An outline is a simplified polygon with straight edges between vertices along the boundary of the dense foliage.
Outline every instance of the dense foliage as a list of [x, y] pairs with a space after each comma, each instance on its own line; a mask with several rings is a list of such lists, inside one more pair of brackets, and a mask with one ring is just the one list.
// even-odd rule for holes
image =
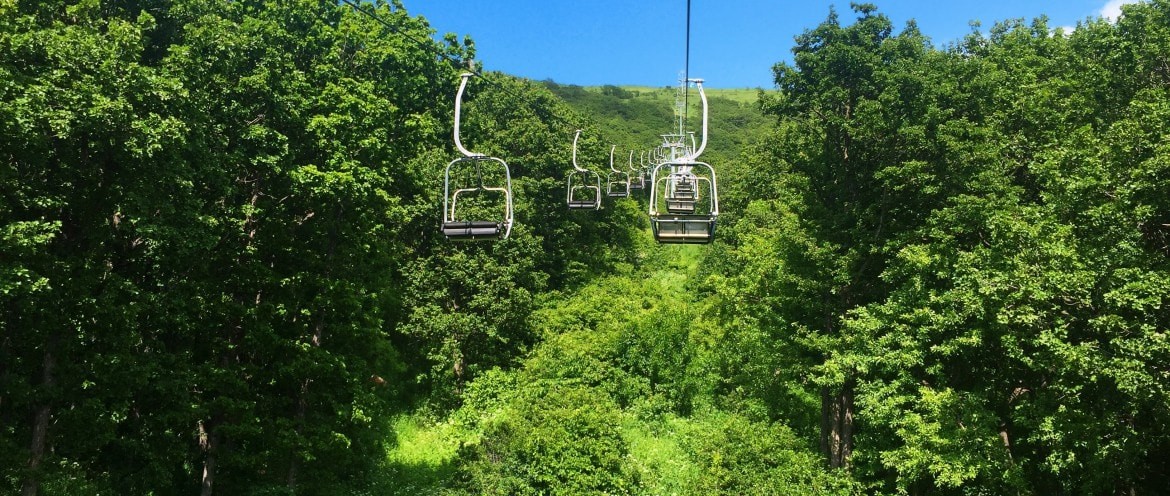
[[1160, 493], [1167, 487], [1170, 348], [1167, 344], [1170, 192], [1170, 2], [1155, 1], [1127, 6], [1117, 23], [1089, 20], [1070, 32], [1050, 28], [1043, 19], [999, 23], [985, 35], [977, 32], [944, 50], [933, 49], [912, 23], [898, 33], [872, 5], [854, 5], [857, 21], [843, 27], [836, 15], [796, 39], [794, 63], [775, 66], [780, 95], [765, 100], [764, 110], [780, 118], [777, 130], [744, 163], [740, 172], [759, 179], [734, 185], [740, 213], [722, 297], [726, 324], [746, 329], [737, 346], [761, 360], [743, 369], [750, 377], [771, 369], [778, 373], [752, 390], [778, 417], [818, 409], [819, 424], [804, 425], [833, 466], [846, 468], [876, 491], [953, 494]]
[[580, 163], [606, 169], [609, 147], [648, 148], [674, 125], [672, 90], [537, 84], [490, 72], [470, 80], [461, 131], [468, 148], [505, 159], [512, 168], [517, 223], [509, 239], [492, 243], [450, 243], [437, 232], [443, 168], [458, 154], [451, 141], [454, 90], [475, 46], [450, 34], [441, 42], [397, 0], [364, 4], [384, 22], [328, 0], [0, 0], [0, 493], [45, 494], [1050, 494], [1161, 494], [1170, 483], [1170, 302], [1170, 1], [1129, 4], [1118, 21], [1089, 20], [1068, 31], [1017, 19], [936, 49], [911, 23], [899, 31], [872, 4], [852, 4], [855, 21], [843, 24], [836, 12], [796, 39], [793, 62], [775, 66], [777, 90], [761, 94], [755, 108], [714, 94], [709, 161], [719, 170], [723, 212], [715, 246], [655, 246], [646, 230], [644, 198], [608, 199], [601, 211], [571, 212], [563, 205], [573, 130], [583, 128]]
[[[572, 218], [557, 208], [570, 133], [586, 124], [541, 88], [496, 75], [472, 85], [463, 132], [471, 147], [508, 158], [516, 176], [518, 227], [509, 241], [493, 244], [450, 245], [438, 235], [436, 215], [442, 167], [455, 155], [450, 138], [458, 60], [472, 56], [471, 43], [433, 43], [426, 23], [393, 3], [375, 7], [389, 27], [332, 2], [175, 0], [166, 2], [0, 1], [0, 334], [0, 486], [6, 492], [160, 494], [223, 491], [240, 494], [280, 488], [299, 493], [348, 493], [341, 481], [360, 480], [381, 464], [386, 443], [393, 440], [389, 419], [425, 386], [440, 396], [453, 394], [483, 366], [506, 364], [535, 339], [526, 322], [535, 295], [623, 261], [622, 250], [606, 250], [603, 240], [622, 242], [631, 212], [609, 209], [600, 216]], [[601, 158], [601, 143], [585, 149]]]

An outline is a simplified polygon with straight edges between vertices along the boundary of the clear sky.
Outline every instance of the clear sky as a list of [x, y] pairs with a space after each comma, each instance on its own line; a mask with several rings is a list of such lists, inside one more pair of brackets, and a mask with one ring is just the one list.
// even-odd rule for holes
[[[564, 84], [593, 85], [607, 84], [657, 86], [673, 86], [684, 66], [686, 0], [403, 0], [407, 12], [427, 18], [438, 37], [447, 32], [471, 36], [477, 44], [477, 57], [487, 69], [538, 80], [551, 79]], [[690, 76], [705, 78], [710, 88], [772, 87], [771, 68], [778, 61], [790, 61], [793, 37], [825, 20], [832, 4], [845, 25], [856, 19], [847, 0], [691, 0], [691, 39]], [[870, 0], [894, 22], [896, 33], [912, 18], [937, 47], [958, 40], [971, 31], [971, 21], [980, 21], [984, 33], [997, 21], [1020, 18], [1028, 21], [1045, 14], [1051, 27], [1072, 26], [1089, 17], [1117, 15], [1119, 5], [1133, 0]]]

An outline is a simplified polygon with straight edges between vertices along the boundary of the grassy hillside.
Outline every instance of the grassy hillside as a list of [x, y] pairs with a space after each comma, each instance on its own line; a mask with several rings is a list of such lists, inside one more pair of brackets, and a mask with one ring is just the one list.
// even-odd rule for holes
[[[677, 123], [674, 113], [675, 87], [614, 86], [610, 85], [588, 87], [558, 84], [550, 81], [545, 83], [554, 93], [598, 123], [602, 129], [603, 141], [619, 145], [619, 149], [642, 150], [652, 148], [660, 142], [659, 135], [676, 131]], [[736, 158], [742, 148], [761, 134], [770, 121], [757, 110], [758, 89], [706, 89], [709, 102], [709, 144], [702, 158], [716, 166]], [[688, 130], [700, 131], [701, 107], [697, 91], [691, 89]]]
[[[754, 105], [758, 99], [760, 88], [704, 88], [709, 98], [716, 97], [733, 101], [743, 104]], [[635, 93], [642, 97], [659, 98], [669, 106], [673, 101], [675, 87], [618, 86], [623, 90]], [[592, 87], [585, 87], [587, 90], [601, 92], [605, 86], [594, 86]]]

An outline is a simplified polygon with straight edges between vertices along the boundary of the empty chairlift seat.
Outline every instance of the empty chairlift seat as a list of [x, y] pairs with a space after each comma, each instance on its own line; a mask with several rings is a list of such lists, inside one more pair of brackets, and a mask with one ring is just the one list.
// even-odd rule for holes
[[680, 180], [674, 181], [673, 190], [668, 190], [665, 199], [666, 207], [668, 213], [677, 214], [694, 214], [697, 197], [697, 193], [695, 186], [698, 179], [693, 177], [681, 176]]
[[442, 230], [443, 234], [449, 238], [464, 239], [472, 239], [499, 238], [502, 228], [500, 223], [489, 221], [453, 221], [443, 223]]
[[616, 169], [614, 165], [614, 153], [616, 149], [616, 145], [612, 145], [610, 155], [610, 168], [611, 172], [607, 174], [607, 196], [619, 198], [628, 197], [630, 190], [630, 174], [626, 172]]
[[706, 244], [712, 242], [715, 231], [715, 218], [709, 215], [675, 215], [671, 216], [661, 216], [652, 223], [652, 228], [655, 238], [661, 243], [688, 244]]
[[621, 172], [615, 174], [611, 173], [607, 178], [607, 196], [611, 197], [620, 198], [629, 197], [630, 184], [628, 174]]
[[[656, 240], [661, 243], [696, 244], [710, 243], [714, 238], [718, 207], [717, 189], [714, 169], [702, 162], [668, 162], [655, 168], [651, 188], [650, 216], [652, 231]], [[691, 170], [684, 175], [670, 174], [670, 170], [685, 167]], [[665, 205], [665, 212], [660, 208]]]
[[454, 160], [448, 166], [445, 173], [444, 202], [444, 213], [441, 229], [443, 235], [452, 240], [483, 240], [508, 238], [513, 217], [510, 173], [506, 163], [501, 159], [479, 155], [473, 155]]
[[718, 213], [718, 191], [715, 170], [711, 165], [696, 160], [707, 145], [707, 125], [708, 121], [707, 102], [702, 86], [702, 80], [690, 80], [696, 84], [702, 101], [703, 117], [702, 145], [692, 147], [682, 156], [658, 164], [651, 172], [649, 210], [652, 232], [657, 242], [665, 244], [706, 244], [713, 241]]
[[599, 208], [600, 204], [600, 186], [590, 185], [579, 186], [570, 184], [567, 200], [567, 206], [571, 209], [589, 209], [594, 210]]
[[449, 240], [484, 240], [505, 239], [509, 236], [513, 221], [513, 202], [509, 166], [501, 159], [471, 152], [464, 147], [460, 140], [461, 98], [471, 73], [464, 73], [456, 97], [454, 131], [454, 139], [457, 149], [464, 155], [448, 163], [444, 173], [443, 217], [440, 228], [443, 235]]
[[582, 130], [576, 130], [572, 147], [572, 162], [573, 170], [567, 175], [567, 189], [566, 204], [570, 210], [596, 210], [600, 208], [601, 202], [601, 196], [600, 175], [590, 170], [580, 167], [576, 162], [577, 144]]
[[640, 174], [635, 175], [631, 175], [630, 180], [629, 186], [630, 190], [640, 190], [644, 189], [644, 177]]
[[629, 188], [631, 191], [644, 189], [644, 173], [640, 170], [635, 168], [632, 162], [632, 159], [634, 151], [632, 149], [630, 152], [628, 164]]

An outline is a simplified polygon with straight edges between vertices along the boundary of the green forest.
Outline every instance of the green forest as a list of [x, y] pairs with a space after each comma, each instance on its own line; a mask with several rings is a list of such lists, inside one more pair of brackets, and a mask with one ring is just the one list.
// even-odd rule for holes
[[0, 0], [0, 495], [436, 495], [605, 494], [1158, 495], [1170, 488], [1170, 0], [1129, 3], [1118, 20], [1086, 19], [1070, 31], [1037, 19], [1004, 20], [955, 40], [929, 40], [913, 22], [898, 27], [872, 3], [835, 9], [794, 39], [774, 39], [792, 58], [773, 67], [775, 87], [756, 92], [711, 90], [709, 161], [719, 173], [720, 214], [714, 244], [660, 246], [651, 234], [645, 194], [606, 200], [600, 210], [569, 210], [564, 195], [575, 130], [582, 130], [577, 161], [604, 175], [611, 151], [651, 148], [673, 125], [672, 88], [590, 87], [526, 80], [477, 65], [462, 100], [462, 144], [510, 165], [515, 219], [510, 236], [499, 241], [451, 242], [440, 232], [445, 166], [459, 154], [452, 140], [457, 87], [476, 51], [474, 33], [441, 35], [400, 0], [364, 2], [362, 11], [334, 0]]

